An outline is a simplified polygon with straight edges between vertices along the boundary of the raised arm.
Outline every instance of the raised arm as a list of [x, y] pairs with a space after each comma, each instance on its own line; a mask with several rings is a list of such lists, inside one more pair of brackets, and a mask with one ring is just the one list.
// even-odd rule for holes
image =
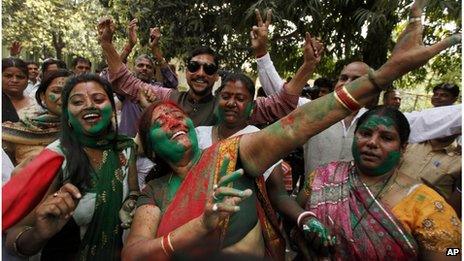
[[159, 44], [161, 36], [160, 28], [156, 27], [154, 28], [150, 28], [150, 48], [156, 63], [160, 68], [161, 73], [164, 79], [163, 84], [166, 87], [170, 88], [177, 89], [178, 84], [178, 80], [177, 76], [171, 69], [169, 65], [163, 55], [160, 49]]
[[131, 52], [133, 48], [137, 43], [138, 39], [137, 38], [137, 30], [138, 28], [137, 23], [137, 19], [132, 19], [128, 25], [128, 41], [121, 52], [120, 57], [122, 62], [125, 63], [127, 62], [127, 58]]
[[[376, 71], [371, 70], [368, 75], [363, 76], [345, 86], [346, 92], [341, 88], [336, 100], [335, 92], [320, 98], [297, 109], [286, 117], [259, 132], [243, 136], [240, 145], [240, 155], [244, 168], [250, 175], [257, 176], [280, 158], [282, 158], [298, 146], [303, 144], [311, 137], [339, 121], [351, 113], [349, 109], [356, 110], [356, 101], [360, 106], [364, 105], [380, 92], [382, 88], [408, 72], [422, 66], [431, 58], [443, 50], [453, 45], [461, 42], [461, 35], [454, 35], [431, 46], [424, 46], [422, 39], [422, 25], [420, 20], [421, 12], [425, 4], [423, 0], [416, 0], [411, 9], [411, 20], [400, 36], [389, 60]], [[263, 144], [266, 144], [266, 149], [263, 149]]]
[[257, 61], [258, 74], [261, 85], [267, 95], [278, 93], [282, 88], [285, 82], [281, 78], [275, 68], [271, 60], [267, 49], [268, 37], [268, 29], [271, 22], [272, 10], [268, 10], [266, 17], [266, 22], [263, 22], [259, 9], [255, 9], [255, 12], [257, 25], [252, 27], [252, 31], [250, 32], [251, 40], [251, 44], [255, 54]]
[[102, 48], [103, 52], [106, 57], [108, 66], [108, 77], [113, 87], [114, 91], [134, 101], [138, 101], [139, 99], [140, 92], [149, 89], [153, 90], [159, 100], [167, 100], [172, 90], [158, 85], [152, 85], [145, 83], [131, 74], [123, 63], [114, 46], [112, 40], [115, 29], [113, 21], [108, 18], [104, 18], [99, 21], [98, 27], [99, 41]]
[[313, 38], [312, 39], [308, 32], [305, 39], [304, 56], [304, 62], [290, 82], [287, 84], [276, 93], [268, 97], [258, 97], [255, 102], [255, 110], [254, 110], [250, 120], [252, 124], [259, 124], [267, 122], [273, 122], [287, 115], [297, 107], [300, 94], [304, 86], [310, 77], [315, 67], [320, 60], [320, 55], [322, 55], [323, 45]]

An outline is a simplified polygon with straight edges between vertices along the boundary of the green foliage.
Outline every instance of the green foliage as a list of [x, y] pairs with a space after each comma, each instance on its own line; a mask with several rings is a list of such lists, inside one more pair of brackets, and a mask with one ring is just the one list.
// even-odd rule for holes
[[12, 41], [18, 41], [22, 42], [23, 50], [31, 55], [38, 56], [42, 59], [53, 56], [58, 57], [64, 54], [71, 54], [82, 55], [90, 58], [101, 56], [101, 51], [96, 39], [96, 23], [103, 13], [103, 9], [98, 2], [87, 0], [76, 1], [69, 0], [65, 1], [33, 0], [24, 0], [20, 1], [12, 0], [4, 0], [2, 11], [3, 35], [3, 46], [9, 46]]

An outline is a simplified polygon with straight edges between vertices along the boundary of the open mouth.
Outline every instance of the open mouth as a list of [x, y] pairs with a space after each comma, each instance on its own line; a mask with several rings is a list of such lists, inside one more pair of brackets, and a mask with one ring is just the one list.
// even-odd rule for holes
[[184, 131], [179, 131], [175, 133], [174, 134], [171, 138], [171, 140], [175, 139], [177, 137], [183, 135], [184, 135], [188, 134]]
[[100, 121], [101, 117], [101, 115], [97, 113], [88, 113], [86, 114], [81, 118], [85, 121], [89, 123], [95, 123], [99, 121]]

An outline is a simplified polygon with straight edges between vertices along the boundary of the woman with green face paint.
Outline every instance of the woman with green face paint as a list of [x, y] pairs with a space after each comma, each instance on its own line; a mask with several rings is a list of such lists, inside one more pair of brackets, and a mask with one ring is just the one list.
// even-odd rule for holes
[[10, 156], [15, 166], [26, 163], [41, 152], [44, 148], [55, 140], [59, 138], [60, 126], [61, 121], [60, 117], [61, 113], [61, 91], [67, 78], [72, 74], [69, 71], [61, 69], [48, 75], [41, 83], [36, 93], [36, 100], [37, 102], [23, 109], [19, 113], [19, 122], [4, 122], [2, 125], [2, 135], [3, 147]]
[[[328, 254], [337, 259], [342, 258], [370, 260], [375, 259], [388, 259], [395, 260], [416, 258], [418, 256], [441, 256], [448, 248], [459, 247], [461, 238], [459, 219], [454, 211], [439, 194], [425, 185], [420, 184], [397, 170], [401, 156], [406, 146], [410, 131], [408, 122], [402, 113], [391, 107], [380, 106], [370, 110], [360, 117], [357, 123], [352, 149], [354, 162], [334, 162], [317, 169], [308, 176], [304, 188], [297, 199], [306, 209], [314, 214], [309, 220], [319, 221], [314, 228], [315, 232], [322, 223], [322, 230], [329, 231], [336, 237], [336, 247]], [[309, 249], [301, 244], [304, 253], [309, 256], [317, 252], [317, 248]], [[428, 222], [434, 224], [428, 227]]]
[[[416, 19], [409, 24], [401, 35], [390, 58], [382, 67], [347, 84], [343, 97], [328, 94], [299, 108], [274, 124], [258, 132], [227, 139], [216, 144], [203, 151], [198, 148], [196, 136], [190, 126], [188, 117], [173, 104], [159, 104], [148, 107], [143, 116], [139, 131], [145, 153], [150, 157], [159, 156], [171, 170], [152, 183], [152, 187], [139, 199], [131, 230], [122, 254], [123, 258], [144, 260], [151, 259], [165, 260], [186, 255], [190, 258], [200, 256], [204, 257], [216, 252], [224, 254], [237, 253], [261, 258], [267, 253], [275, 259], [283, 259], [277, 235], [273, 234], [262, 235], [265, 239], [261, 241], [260, 233], [274, 222], [268, 220], [261, 220], [260, 212], [265, 212], [264, 208], [255, 207], [254, 211], [248, 211], [248, 204], [256, 205], [256, 197], [260, 197], [259, 190], [250, 195], [253, 184], [250, 180], [259, 176], [274, 163], [316, 134], [348, 115], [358, 102], [361, 107], [378, 95], [379, 91], [404, 74], [423, 65], [434, 55], [459, 41], [459, 35], [447, 39], [433, 46], [423, 46], [420, 21]], [[173, 141], [183, 147], [182, 157], [169, 157], [165, 145], [157, 149], [157, 145]], [[420, 16], [424, 3], [419, 0], [413, 5], [412, 16]], [[315, 222], [301, 223], [308, 226], [311, 231], [322, 232], [316, 230], [321, 227]], [[233, 171], [242, 168], [245, 174], [233, 173], [224, 177], [224, 173]], [[230, 163], [221, 164], [224, 160]]]
[[[45, 149], [9, 182], [3, 188], [3, 231], [7, 232], [6, 245], [16, 254], [29, 256], [41, 251], [42, 259], [72, 260], [76, 259], [91, 260], [110, 260], [119, 259], [122, 246], [122, 229], [129, 226], [127, 222], [139, 192], [138, 188], [135, 165], [135, 146], [133, 140], [124, 136], [118, 135], [116, 127], [115, 106], [112, 90], [108, 82], [93, 74], [84, 74], [68, 79], [61, 93], [62, 106], [60, 138]], [[36, 210], [27, 215], [34, 207]], [[53, 101], [45, 101], [46, 105]], [[47, 91], [42, 96], [46, 97]]]

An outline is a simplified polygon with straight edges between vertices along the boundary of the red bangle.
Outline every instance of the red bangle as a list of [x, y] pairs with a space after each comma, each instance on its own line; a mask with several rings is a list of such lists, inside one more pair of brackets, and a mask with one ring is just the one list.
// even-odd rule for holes
[[172, 245], [170, 241], [170, 233], [167, 235], [163, 236], [161, 243], [162, 248], [164, 253], [169, 257], [173, 254], [174, 251]]
[[359, 103], [352, 97], [346, 89], [345, 86], [343, 86], [341, 87], [336, 89], [334, 93], [335, 94], [335, 98], [346, 108], [351, 111], [356, 111], [360, 109], [361, 107]]

